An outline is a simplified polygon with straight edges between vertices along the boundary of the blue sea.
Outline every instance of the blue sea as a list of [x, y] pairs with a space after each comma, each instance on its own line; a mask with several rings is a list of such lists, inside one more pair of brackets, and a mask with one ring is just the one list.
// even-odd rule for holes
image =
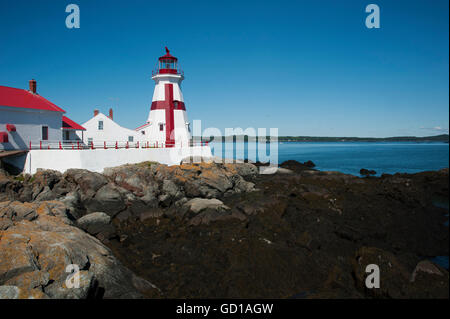
[[[405, 173], [414, 173], [431, 170], [438, 170], [449, 166], [449, 144], [443, 143], [390, 142], [281, 142], [278, 145], [278, 163], [288, 160], [295, 160], [302, 162], [310, 160], [314, 162], [318, 170], [331, 170], [351, 174], [358, 175], [361, 168], [375, 170], [379, 176], [383, 173], [393, 174], [398, 172]], [[261, 151], [266, 147], [269, 154], [269, 147], [262, 143], [224, 143], [214, 142], [210, 144], [214, 155], [220, 157], [256, 160], [260, 160], [257, 149]], [[224, 151], [228, 149], [235, 149], [231, 156]]]

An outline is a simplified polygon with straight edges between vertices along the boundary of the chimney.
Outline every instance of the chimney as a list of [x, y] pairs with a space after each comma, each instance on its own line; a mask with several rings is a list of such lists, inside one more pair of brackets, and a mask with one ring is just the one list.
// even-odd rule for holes
[[94, 112], [94, 117], [98, 115], [99, 114], [99, 110], [97, 109], [95, 109]]
[[36, 80], [33, 79], [29, 81], [29, 91], [34, 94], [36, 94], [37, 84]]
[[112, 121], [113, 119], [113, 110], [111, 107], [109, 110], [109, 117]]

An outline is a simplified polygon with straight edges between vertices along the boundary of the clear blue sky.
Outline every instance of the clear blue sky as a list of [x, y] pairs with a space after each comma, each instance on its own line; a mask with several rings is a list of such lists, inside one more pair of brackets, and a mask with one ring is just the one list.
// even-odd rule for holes
[[[168, 1], [38, 0], [0, 0], [0, 85], [27, 88], [29, 79], [34, 78], [38, 81], [38, 92], [67, 111], [67, 115], [81, 124], [91, 117], [94, 108], [98, 108], [105, 114], [112, 105], [118, 124], [132, 128], [144, 123], [147, 118], [153, 92], [153, 82], [150, 77], [158, 57], [164, 54], [164, 46], [168, 46], [172, 54], [178, 57], [186, 76], [182, 87], [190, 121], [201, 118], [204, 127], [218, 127], [223, 131], [225, 127], [278, 127], [280, 135], [361, 136], [436, 135], [449, 130], [449, 8], [447, 0], [419, 1], [337, 0], [299, 1]], [[377, 3], [381, 10], [381, 29], [365, 28], [365, 6], [371, 3]], [[71, 3], [79, 4], [81, 12], [81, 29], [67, 29], [65, 7]]]

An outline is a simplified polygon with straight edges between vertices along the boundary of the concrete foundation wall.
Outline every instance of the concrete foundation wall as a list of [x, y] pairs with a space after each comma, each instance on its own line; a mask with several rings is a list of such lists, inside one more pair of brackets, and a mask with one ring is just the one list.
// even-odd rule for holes
[[63, 172], [71, 168], [79, 168], [97, 172], [101, 172], [107, 167], [112, 167], [127, 164], [132, 164], [147, 161], [153, 161], [169, 165], [178, 165], [184, 158], [192, 156], [197, 157], [212, 157], [210, 146], [196, 146], [181, 148], [177, 147], [173, 148], [158, 148], [120, 149], [68, 150], [30, 150], [26, 156], [25, 161], [18, 159], [11, 159], [11, 164], [19, 167], [23, 167], [25, 173], [34, 174], [39, 168], [44, 169], [51, 169]]

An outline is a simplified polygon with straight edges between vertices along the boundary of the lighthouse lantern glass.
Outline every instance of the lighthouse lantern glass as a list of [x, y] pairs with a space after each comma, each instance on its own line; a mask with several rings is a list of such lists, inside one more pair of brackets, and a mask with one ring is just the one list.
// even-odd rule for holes
[[169, 59], [165, 59], [160, 62], [160, 68], [165, 69], [176, 69], [176, 62], [173, 60]]

